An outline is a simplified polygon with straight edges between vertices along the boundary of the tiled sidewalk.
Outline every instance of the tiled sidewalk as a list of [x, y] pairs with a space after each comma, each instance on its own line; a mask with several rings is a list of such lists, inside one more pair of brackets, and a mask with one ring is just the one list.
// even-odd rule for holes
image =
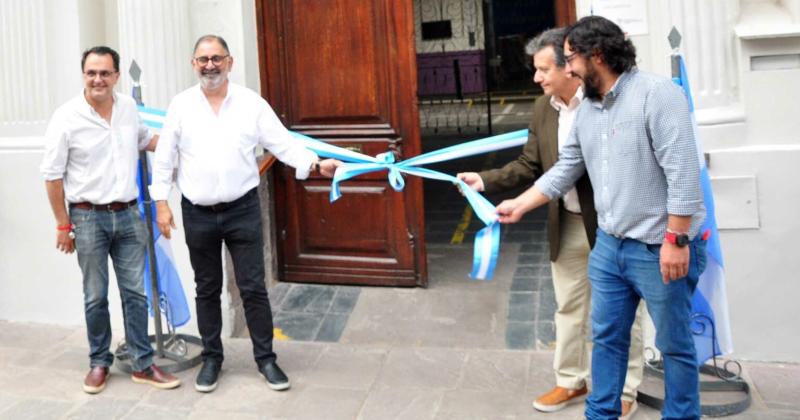
[[[254, 368], [249, 339], [225, 339], [226, 358], [218, 390], [209, 394], [196, 393], [192, 385], [197, 368], [178, 374], [185, 381], [179, 389], [164, 391], [133, 383], [126, 375], [114, 368], [106, 390], [91, 397], [80, 390], [87, 363], [83, 328], [0, 322], [0, 419], [205, 419], [309, 419], [313, 420], [466, 419], [578, 419], [582, 417], [582, 404], [574, 405], [557, 414], [536, 413], [530, 406], [531, 397], [553, 385], [550, 352], [487, 349], [470, 346], [428, 346], [409, 341], [402, 345], [388, 342], [362, 343], [276, 342], [276, 348], [282, 365], [292, 379], [292, 389], [282, 394], [269, 390]], [[744, 371], [755, 391], [752, 409], [729, 419], [800, 419], [800, 365], [746, 363]], [[635, 418], [640, 420], [660, 418], [655, 410], [643, 406]], [[387, 315], [409, 301], [395, 295], [382, 300], [398, 302], [384, 311]], [[465, 325], [450, 326], [455, 330]]]

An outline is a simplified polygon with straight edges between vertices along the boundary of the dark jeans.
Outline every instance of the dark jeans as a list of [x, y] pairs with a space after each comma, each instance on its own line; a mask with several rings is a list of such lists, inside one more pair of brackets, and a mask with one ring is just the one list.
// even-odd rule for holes
[[112, 336], [107, 298], [109, 281], [108, 262], [109, 255], [113, 263], [122, 302], [125, 334], [134, 370], [140, 371], [152, 365], [153, 350], [148, 339], [148, 326], [147, 303], [144, 286], [144, 262], [147, 239], [146, 225], [140, 220], [136, 206], [120, 211], [101, 211], [70, 208], [70, 219], [74, 227], [77, 256], [83, 276], [84, 306], [88, 340], [90, 348], [90, 366], [111, 366], [114, 358], [109, 349]]
[[639, 300], [643, 298], [656, 330], [655, 344], [662, 356], [664, 364], [665, 399], [662, 419], [698, 419], [700, 414], [698, 370], [691, 328], [691, 298], [706, 262], [705, 241], [697, 238], [689, 246], [690, 262], [687, 276], [664, 285], [662, 281], [659, 262], [661, 245], [649, 245], [633, 239], [618, 239], [598, 229], [596, 243], [590, 255], [588, 271], [592, 289], [592, 323], [593, 337], [592, 372], [593, 389], [587, 400], [585, 414], [587, 419], [617, 419], [621, 413], [620, 397], [625, 379], [630, 341], [630, 332]]
[[222, 277], [222, 244], [224, 240], [232, 258], [236, 281], [244, 306], [246, 320], [253, 346], [254, 357], [258, 366], [277, 358], [272, 348], [273, 332], [272, 314], [264, 281], [265, 276], [261, 211], [257, 193], [255, 188], [242, 197], [225, 205], [210, 207], [194, 205], [184, 197], [182, 201], [183, 224], [192, 267], [195, 273], [197, 321], [204, 348], [202, 354], [203, 359], [211, 358], [223, 362], [223, 348], [220, 336], [222, 325], [221, 307]]

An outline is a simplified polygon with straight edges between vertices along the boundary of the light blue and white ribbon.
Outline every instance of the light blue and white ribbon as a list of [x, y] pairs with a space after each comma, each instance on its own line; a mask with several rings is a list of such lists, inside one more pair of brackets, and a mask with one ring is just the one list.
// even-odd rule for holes
[[[500, 234], [501, 227], [497, 219], [494, 205], [480, 194], [472, 190], [467, 184], [453, 176], [418, 166], [461, 158], [523, 145], [527, 142], [528, 130], [524, 129], [469, 142], [422, 154], [400, 162], [395, 162], [394, 154], [390, 152], [382, 153], [374, 157], [349, 150], [294, 132], [289, 132], [307, 147], [321, 157], [338, 159], [346, 163], [336, 170], [332, 181], [330, 201], [334, 202], [342, 196], [339, 186], [341, 182], [363, 174], [385, 170], [388, 170], [388, 181], [395, 191], [402, 191], [405, 185], [402, 174], [406, 174], [453, 183], [458, 185], [477, 216], [486, 226], [476, 233], [473, 257], [473, 268], [470, 274], [473, 279], [491, 280], [499, 252]], [[144, 124], [157, 129], [162, 128], [166, 112], [162, 110], [139, 106], [139, 112]]]
[[322, 157], [337, 159], [347, 163], [337, 168], [333, 178], [329, 201], [334, 202], [342, 196], [339, 186], [341, 182], [366, 173], [387, 170], [389, 184], [397, 191], [401, 191], [405, 185], [402, 174], [407, 174], [432, 179], [450, 182], [458, 185], [477, 216], [487, 226], [476, 233], [473, 258], [473, 267], [470, 277], [477, 279], [491, 279], [495, 268], [499, 250], [500, 227], [495, 210], [495, 206], [456, 177], [417, 166], [461, 158], [522, 145], [527, 142], [528, 129], [516, 131], [469, 142], [422, 154], [400, 162], [395, 162], [392, 152], [383, 153], [373, 157], [338, 147], [295, 132], [291, 133], [307, 147]]
[[146, 107], [141, 105], [138, 105], [139, 114], [144, 124], [151, 128], [160, 129], [162, 128], [166, 115], [166, 111], [158, 109]]

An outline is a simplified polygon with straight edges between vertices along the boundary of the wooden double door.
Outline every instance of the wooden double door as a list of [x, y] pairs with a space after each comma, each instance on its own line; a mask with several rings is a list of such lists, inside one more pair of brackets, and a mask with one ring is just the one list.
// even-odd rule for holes
[[[420, 153], [419, 119], [416, 101], [416, 74], [412, 1], [408, 0], [262, 0], [257, 2], [262, 92], [288, 128], [327, 142], [372, 156], [392, 149], [402, 160]], [[420, 178], [407, 177], [404, 191], [396, 192], [387, 184], [385, 171], [360, 176], [341, 185], [343, 197], [333, 203], [329, 202], [330, 180], [314, 175], [302, 182], [294, 180], [294, 169], [280, 165], [276, 169], [276, 219], [279, 279], [285, 281], [404, 286], [424, 286], [427, 282], [422, 185]]]

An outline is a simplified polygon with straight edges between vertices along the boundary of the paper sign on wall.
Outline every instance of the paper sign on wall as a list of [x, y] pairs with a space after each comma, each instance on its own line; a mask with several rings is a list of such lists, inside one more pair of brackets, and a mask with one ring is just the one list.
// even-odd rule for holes
[[592, 0], [591, 5], [591, 14], [604, 17], [614, 22], [621, 27], [623, 31], [630, 35], [644, 35], [648, 33], [648, 26], [646, 2], [641, 0]]

